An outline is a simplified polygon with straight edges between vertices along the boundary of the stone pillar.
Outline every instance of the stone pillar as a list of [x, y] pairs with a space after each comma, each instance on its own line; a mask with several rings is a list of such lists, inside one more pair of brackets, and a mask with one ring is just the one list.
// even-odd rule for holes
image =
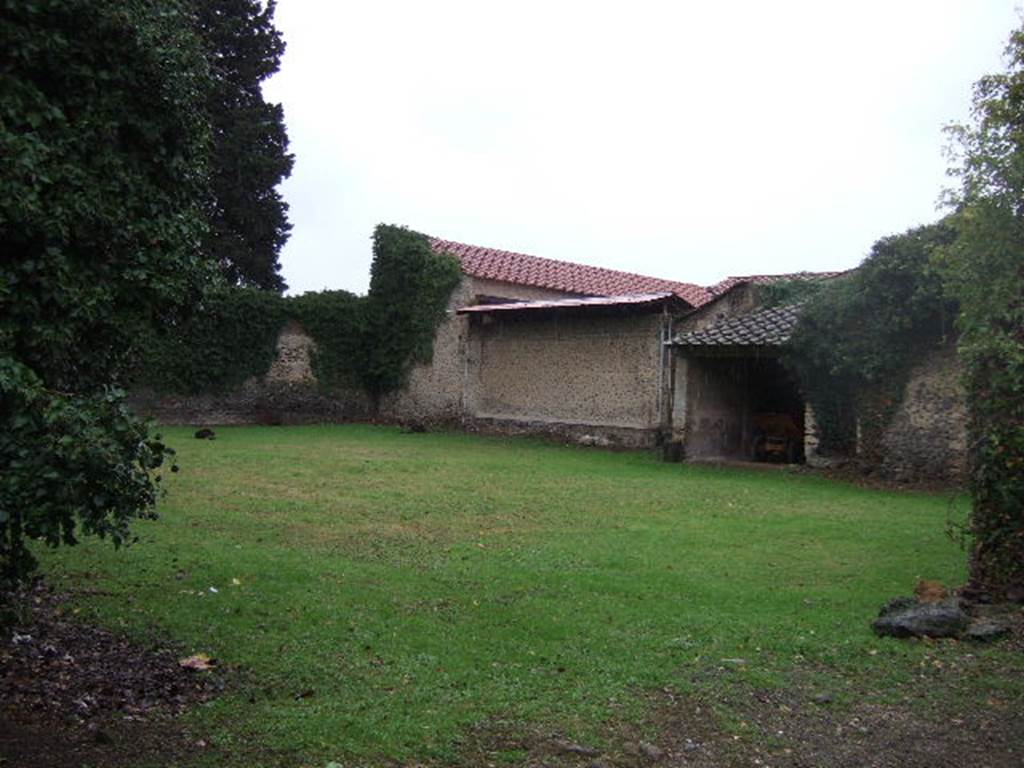
[[821, 468], [829, 466], [829, 460], [819, 454], [820, 437], [815, 415], [812, 407], [809, 402], [805, 402], [804, 427], [804, 453], [806, 465], [815, 468]]

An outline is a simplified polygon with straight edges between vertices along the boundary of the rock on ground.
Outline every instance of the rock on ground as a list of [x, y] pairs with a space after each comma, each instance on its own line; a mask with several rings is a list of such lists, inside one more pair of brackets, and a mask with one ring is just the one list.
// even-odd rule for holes
[[941, 638], [958, 636], [967, 629], [970, 623], [970, 617], [963, 609], [958, 599], [954, 598], [932, 603], [923, 603], [907, 598], [897, 598], [883, 607], [878, 618], [872, 624], [875, 633], [881, 636], [908, 637], [928, 637]]

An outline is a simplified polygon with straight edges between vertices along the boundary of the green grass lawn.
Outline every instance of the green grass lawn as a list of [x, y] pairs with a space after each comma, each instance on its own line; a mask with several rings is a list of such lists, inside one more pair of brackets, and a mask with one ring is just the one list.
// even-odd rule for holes
[[196, 441], [185, 428], [165, 431], [179, 451], [180, 473], [169, 477], [160, 521], [137, 524], [140, 543], [120, 551], [95, 542], [45, 555], [45, 573], [59, 585], [78, 589], [76, 605], [101, 623], [148, 637], [154, 628], [190, 652], [206, 652], [237, 673], [228, 693], [191, 714], [241, 766], [276, 760], [291, 765], [450, 758], [471, 724], [501, 719], [600, 743], [609, 718], [643, 720], [645, 694], [662, 686], [700, 687], [700, 672], [728, 664], [744, 684], [772, 687], [809, 674], [853, 690], [884, 691], [913, 676], [924, 646], [876, 639], [867, 626], [881, 603], [927, 577], [954, 584], [963, 580], [965, 555], [946, 535], [947, 522], [964, 516], [967, 503], [938, 495], [873, 491], [783, 471], [749, 471], [664, 464], [648, 454], [610, 452], [452, 434], [409, 435], [369, 425], [289, 428], [221, 428], [215, 441]]

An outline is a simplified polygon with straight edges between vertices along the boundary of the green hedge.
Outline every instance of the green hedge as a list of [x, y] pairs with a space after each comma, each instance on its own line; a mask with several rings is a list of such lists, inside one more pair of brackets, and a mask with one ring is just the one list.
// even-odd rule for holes
[[308, 293], [285, 299], [289, 316], [297, 321], [314, 340], [317, 346], [312, 362], [314, 374], [322, 386], [328, 389], [362, 386], [358, 373], [363, 362], [366, 339], [366, 298], [341, 290]]
[[221, 286], [208, 294], [190, 317], [159, 329], [144, 347], [145, 351], [138, 379], [139, 383], [165, 393], [189, 394], [226, 391], [239, 385], [251, 376], [265, 373], [274, 359], [277, 336], [287, 318], [285, 299], [273, 293], [256, 289]]
[[316, 342], [313, 371], [324, 388], [359, 387], [376, 403], [387, 393], [403, 387], [414, 364], [431, 360], [434, 334], [445, 315], [448, 299], [460, 278], [459, 262], [450, 256], [433, 252], [427, 237], [399, 226], [379, 225], [375, 231], [370, 293], [361, 297], [342, 290], [314, 292], [287, 298], [268, 291], [222, 286], [210, 292], [192, 317], [160, 329], [147, 341], [136, 382], [164, 394], [218, 393], [232, 390], [251, 377], [265, 375], [275, 358], [277, 336], [288, 319], [296, 320]]

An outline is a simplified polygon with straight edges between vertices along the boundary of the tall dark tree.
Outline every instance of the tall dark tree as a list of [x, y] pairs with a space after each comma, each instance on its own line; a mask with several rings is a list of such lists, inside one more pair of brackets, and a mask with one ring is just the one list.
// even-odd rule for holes
[[217, 274], [200, 252], [209, 132], [203, 109], [208, 81], [205, 60], [179, 3], [174, 0], [8, 0], [0, 6], [0, 288], [0, 577], [22, 575], [34, 564], [26, 539], [69, 544], [85, 532], [124, 541], [132, 518], [150, 514], [157, 497], [154, 472], [164, 461], [165, 449], [124, 406], [123, 383], [135, 356], [135, 343], [145, 330], [188, 308]]
[[995, 594], [1024, 590], [1024, 27], [1013, 32], [1005, 52], [1007, 66], [1004, 72], [984, 77], [975, 85], [970, 124], [950, 128], [959, 157], [954, 172], [962, 183], [951, 194], [951, 204], [955, 207], [959, 238], [946, 252], [946, 278], [960, 304], [960, 353], [963, 361], [970, 408], [972, 512], [970, 526], [974, 542], [971, 566], [973, 586]]
[[264, 9], [258, 0], [190, 0], [214, 82], [207, 100], [207, 110], [213, 133], [213, 151], [211, 159], [211, 198], [209, 202], [210, 231], [204, 243], [204, 250], [217, 261], [229, 283], [281, 292], [287, 287], [280, 273], [279, 254], [292, 229], [287, 217], [287, 207], [276, 186], [292, 172], [293, 156], [289, 154], [282, 106], [265, 102], [260, 84], [278, 70], [285, 43], [273, 23], [275, 0], [271, 0]]

